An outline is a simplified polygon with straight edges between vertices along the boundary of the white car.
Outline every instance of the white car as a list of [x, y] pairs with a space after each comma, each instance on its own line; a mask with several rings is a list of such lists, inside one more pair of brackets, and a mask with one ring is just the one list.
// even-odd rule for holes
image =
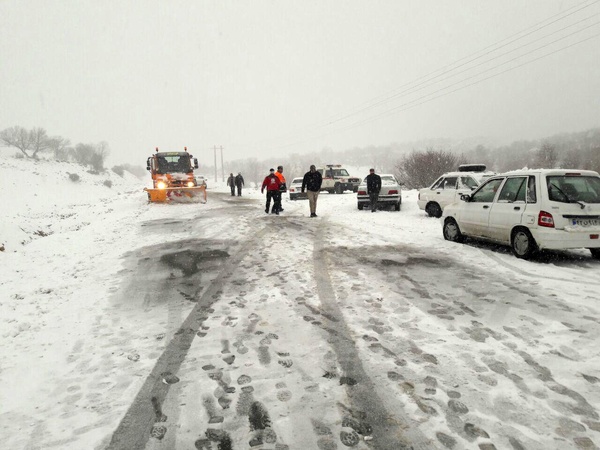
[[294, 178], [290, 184], [288, 191], [290, 200], [304, 199], [308, 198], [306, 192], [302, 193], [301, 189], [303, 181], [303, 177], [297, 177], [299, 178]]
[[202, 175], [199, 175], [195, 177], [196, 185], [199, 186], [203, 186], [201, 185], [207, 186], [206, 178]]
[[[397, 211], [399, 211], [401, 207], [401, 185], [393, 174], [379, 174], [381, 178], [381, 184], [382, 184], [378, 199], [378, 206], [391, 206]], [[370, 206], [370, 200], [367, 191], [366, 177], [359, 186], [357, 193], [357, 199], [358, 209], [360, 210], [366, 207]]]
[[600, 176], [597, 172], [585, 170], [541, 169], [515, 171], [491, 177], [470, 195], [462, 195], [462, 201], [446, 206], [442, 218], [444, 239], [460, 243], [466, 235], [510, 245], [516, 257], [527, 259], [538, 250], [588, 248], [595, 259], [600, 259]]
[[482, 181], [494, 174], [493, 172], [486, 172], [486, 166], [479, 164], [468, 164], [459, 166], [459, 171], [446, 173], [441, 176], [428, 188], [420, 189], [418, 196], [418, 205], [420, 209], [425, 210], [430, 217], [441, 217], [443, 211], [446, 206], [459, 200], [461, 195], [471, 192], [480, 185]]

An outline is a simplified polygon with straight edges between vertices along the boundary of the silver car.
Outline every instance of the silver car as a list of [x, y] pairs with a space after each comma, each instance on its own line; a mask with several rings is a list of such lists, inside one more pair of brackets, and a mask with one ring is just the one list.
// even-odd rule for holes
[[[378, 200], [378, 206], [388, 206], [392, 207], [397, 211], [399, 211], [401, 207], [401, 185], [393, 174], [380, 174], [382, 185]], [[359, 211], [360, 210], [371, 205], [367, 190], [366, 177], [359, 186], [357, 193], [357, 203]]]

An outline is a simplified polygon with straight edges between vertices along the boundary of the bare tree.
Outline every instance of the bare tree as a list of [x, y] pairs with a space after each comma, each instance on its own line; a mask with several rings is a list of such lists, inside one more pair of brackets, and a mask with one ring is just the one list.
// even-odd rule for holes
[[546, 168], [550, 169], [555, 168], [558, 161], [558, 155], [555, 146], [545, 141], [540, 148], [535, 152], [535, 164], [540, 168]]
[[50, 140], [45, 129], [38, 127], [32, 129], [29, 133], [29, 138], [31, 146], [32, 153], [31, 157], [37, 159], [37, 154], [46, 150], [50, 148]]
[[56, 136], [49, 139], [49, 147], [52, 151], [54, 156], [56, 160], [62, 161], [66, 161], [68, 157], [69, 153], [69, 148], [71, 144], [70, 140], [59, 136]]
[[19, 126], [15, 126], [6, 129], [0, 132], [0, 139], [6, 146], [10, 147], [14, 147], [20, 150], [28, 158], [32, 157], [27, 153], [31, 148], [31, 144], [30, 135], [28, 131], [24, 128]]
[[430, 185], [437, 177], [446, 172], [456, 170], [461, 159], [454, 154], [448, 151], [438, 150], [437, 151], [430, 147], [424, 152], [417, 152], [413, 151], [410, 155], [405, 156], [396, 166], [396, 171], [399, 175], [402, 181], [406, 184], [408, 188], [422, 188]]

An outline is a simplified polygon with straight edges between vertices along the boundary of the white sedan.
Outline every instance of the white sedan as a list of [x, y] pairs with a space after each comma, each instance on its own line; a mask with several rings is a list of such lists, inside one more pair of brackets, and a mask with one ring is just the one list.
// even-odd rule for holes
[[[397, 211], [399, 211], [401, 207], [401, 185], [393, 174], [380, 174], [382, 185], [378, 200], [378, 206], [391, 206]], [[358, 209], [360, 210], [366, 207], [370, 206], [370, 200], [367, 191], [366, 177], [359, 186], [357, 193], [357, 201]]]

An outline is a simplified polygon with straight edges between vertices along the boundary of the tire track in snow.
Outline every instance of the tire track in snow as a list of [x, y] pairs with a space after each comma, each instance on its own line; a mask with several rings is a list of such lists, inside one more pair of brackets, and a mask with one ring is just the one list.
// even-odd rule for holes
[[114, 433], [106, 450], [139, 450], [144, 449], [153, 429], [153, 425], [158, 421], [157, 406], [159, 410], [169, 391], [170, 386], [169, 381], [165, 382], [165, 374], [176, 374], [185, 358], [193, 340], [207, 316], [206, 310], [219, 299], [219, 294], [225, 279], [233, 274], [238, 269], [238, 261], [244, 258], [252, 248], [262, 243], [260, 239], [267, 233], [269, 227], [264, 227], [246, 242], [235, 255], [231, 255], [219, 274], [211, 283], [173, 337], [161, 355]]
[[[383, 406], [383, 402], [377, 394], [375, 385], [364, 370], [363, 366], [350, 330], [343, 320], [343, 314], [337, 304], [335, 292], [332, 285], [328, 267], [328, 256], [324, 249], [323, 233], [317, 230], [315, 237], [313, 255], [315, 278], [319, 298], [326, 314], [340, 319], [340, 321], [330, 325], [334, 332], [330, 332], [330, 344], [337, 355], [337, 359], [346, 378], [356, 380], [356, 384], [347, 383], [347, 393], [352, 409], [368, 412], [367, 420], [373, 429], [373, 440], [369, 442], [375, 449], [426, 449], [431, 447], [424, 435], [415, 428], [411, 428], [408, 416], [399, 411], [390, 412]], [[398, 423], [398, 417], [402, 423]]]

